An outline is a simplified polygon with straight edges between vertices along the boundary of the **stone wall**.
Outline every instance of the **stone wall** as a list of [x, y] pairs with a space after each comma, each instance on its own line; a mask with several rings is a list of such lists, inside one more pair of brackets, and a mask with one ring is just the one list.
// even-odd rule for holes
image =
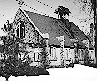
[[29, 20], [23, 12], [19, 9], [16, 14], [13, 22], [13, 27], [15, 30], [15, 34], [17, 29], [20, 25], [18, 24], [22, 22], [21, 21], [24, 23], [25, 29], [25, 36], [24, 41], [28, 43], [36, 43], [34, 44], [39, 43], [43, 40], [43, 39], [41, 35], [39, 35], [39, 33], [35, 28], [34, 26]]

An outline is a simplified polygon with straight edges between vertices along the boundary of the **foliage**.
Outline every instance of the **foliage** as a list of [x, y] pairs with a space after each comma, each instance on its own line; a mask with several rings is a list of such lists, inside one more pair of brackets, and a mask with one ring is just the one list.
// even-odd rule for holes
[[81, 23], [85, 23], [90, 24], [90, 21], [91, 23], [93, 19], [94, 21], [93, 17], [94, 19], [94, 4], [96, 3], [92, 3], [96, 0], [73, 0], [74, 5], [79, 9], [79, 15], [81, 15], [81, 14], [86, 16], [82, 18], [79, 18], [79, 20]]
[[68, 8], [66, 8], [62, 6], [58, 6], [58, 7], [55, 11], [54, 13], [58, 14], [59, 16], [60, 14], [60, 18], [63, 18], [64, 15], [65, 17], [66, 13], [69, 17], [69, 13], [71, 13]]
[[[29, 76], [43, 74], [49, 74], [46, 70], [42, 68], [32, 67], [28, 64], [31, 62], [30, 58], [26, 58], [24, 59], [25, 61], [22, 60], [18, 58], [18, 56], [20, 53], [20, 52], [24, 53], [24, 55], [29, 53], [25, 50], [25, 48], [26, 44], [20, 39], [17, 37], [11, 36], [13, 37], [8, 36], [4, 36], [0, 38], [3, 40], [4, 44], [4, 49], [2, 53], [5, 55], [4, 59], [1, 59], [0, 65], [1, 63], [0, 68], [0, 76], [2, 76], [6, 78], [7, 81], [8, 79], [11, 75], [13, 76], [17, 76], [15, 77], [20, 76], [25, 76], [23, 75]], [[19, 45], [20, 44], [23, 46], [19, 47]], [[1, 47], [2, 49], [2, 44]], [[5, 58], [6, 57], [8, 58]]]

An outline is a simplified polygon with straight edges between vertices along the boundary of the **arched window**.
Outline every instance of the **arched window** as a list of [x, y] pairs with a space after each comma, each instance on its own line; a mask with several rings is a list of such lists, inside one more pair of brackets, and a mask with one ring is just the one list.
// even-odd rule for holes
[[16, 31], [17, 31], [17, 36], [22, 39], [25, 38], [25, 26], [23, 21], [20, 21]]
[[17, 28], [16, 33], [17, 31], [17, 35], [19, 38], [19, 28]]
[[20, 27], [20, 38], [24, 39], [23, 38], [25, 37], [25, 27], [24, 22], [21, 22]]

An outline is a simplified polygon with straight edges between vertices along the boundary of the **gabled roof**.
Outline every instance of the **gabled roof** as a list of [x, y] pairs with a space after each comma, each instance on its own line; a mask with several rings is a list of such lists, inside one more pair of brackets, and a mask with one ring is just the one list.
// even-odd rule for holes
[[[81, 41], [82, 41], [83, 40], [87, 40], [87, 36], [80, 30], [78, 26], [77, 26], [72, 22], [67, 21], [69, 20], [62, 20], [47, 16], [42, 15], [35, 13], [24, 10], [25, 13], [26, 11], [26, 13], [30, 19], [32, 21], [33, 21], [34, 24], [39, 30], [42, 34], [47, 33], [49, 34], [49, 45], [60, 45], [60, 44], [57, 38], [55, 37], [59, 37], [64, 35], [65, 41], [65, 46], [71, 46], [72, 44], [71, 40], [69, 39], [73, 39], [76, 38]], [[79, 44], [81, 45], [82, 43], [82, 42]]]
[[28, 14], [29, 18], [32, 20], [35, 25], [40, 31], [42, 33], [48, 33], [49, 35], [49, 44], [52, 45], [52, 44], [56, 45], [60, 45], [60, 44], [57, 38], [55, 37], [59, 37], [64, 35], [65, 37], [66, 42], [65, 43], [66, 46], [70, 46], [71, 44], [70, 38], [71, 40], [73, 37], [69, 31], [65, 26], [63, 23], [64, 22], [60, 22], [62, 21], [55, 18], [47, 16], [42, 15], [35, 13], [27, 11], [26, 12], [25, 10], [26, 14]]

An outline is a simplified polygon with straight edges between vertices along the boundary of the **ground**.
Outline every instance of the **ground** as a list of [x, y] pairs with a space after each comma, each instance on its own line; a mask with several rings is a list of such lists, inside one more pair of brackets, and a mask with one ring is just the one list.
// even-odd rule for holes
[[[78, 64], [77, 66], [77, 64], [73, 67], [75, 68], [51, 68], [46, 70], [49, 71], [50, 75], [46, 75], [34, 76], [27, 77], [25, 76], [21, 76], [17, 77], [11, 76], [9, 79], [9, 81], [14, 81], [12, 80], [17, 81], [22, 81], [20, 80], [25, 81], [33, 81], [31, 80], [36, 81], [97, 81], [97, 76], [96, 78], [97, 74], [97, 69], [92, 67], [81, 65]], [[0, 81], [5, 81], [5, 78], [1, 77], [0, 76]]]

